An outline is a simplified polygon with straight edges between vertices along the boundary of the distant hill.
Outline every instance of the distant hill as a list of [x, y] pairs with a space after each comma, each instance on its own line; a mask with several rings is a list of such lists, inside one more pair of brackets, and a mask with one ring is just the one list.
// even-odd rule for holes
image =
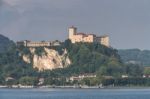
[[125, 50], [118, 50], [118, 52], [123, 62], [128, 63], [139, 64], [145, 66], [150, 66], [150, 50], [146, 50], [134, 49], [127, 49]]
[[8, 38], [0, 34], [0, 53], [3, 53], [9, 51], [7, 50], [11, 50], [10, 49], [14, 44], [15, 43]]

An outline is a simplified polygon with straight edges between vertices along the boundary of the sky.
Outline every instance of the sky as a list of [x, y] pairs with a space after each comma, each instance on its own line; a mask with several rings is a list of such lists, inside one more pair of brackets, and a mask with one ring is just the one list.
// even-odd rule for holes
[[99, 36], [106, 34], [110, 36], [110, 42], [112, 47], [119, 49], [127, 49], [134, 48], [145, 49], [150, 50], [150, 44], [149, 46], [150, 38], [150, 0], [0, 0], [0, 33], [6, 36], [15, 41], [26, 40], [40, 41], [44, 40], [49, 41], [55, 40], [59, 40], [63, 41], [68, 38], [68, 27], [73, 26], [78, 27], [78, 32], [93, 33]]

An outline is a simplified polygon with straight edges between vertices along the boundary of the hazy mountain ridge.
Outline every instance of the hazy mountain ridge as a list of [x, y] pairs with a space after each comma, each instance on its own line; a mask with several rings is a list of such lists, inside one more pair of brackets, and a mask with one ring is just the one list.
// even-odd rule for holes
[[150, 66], [150, 50], [146, 50], [134, 49], [121, 49], [117, 51], [119, 52], [118, 53], [123, 61], [123, 62], [127, 63], [131, 63], [138, 64], [145, 66]]

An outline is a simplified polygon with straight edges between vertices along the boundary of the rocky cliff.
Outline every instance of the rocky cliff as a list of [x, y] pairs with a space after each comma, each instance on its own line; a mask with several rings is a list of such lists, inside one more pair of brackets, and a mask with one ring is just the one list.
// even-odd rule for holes
[[36, 50], [38, 49], [34, 48], [29, 48], [30, 54], [29, 53], [27, 54], [23, 54], [21, 55], [23, 60], [27, 63], [32, 63], [33, 67], [38, 69], [39, 71], [46, 70], [50, 70], [58, 68], [64, 68], [71, 64], [71, 62], [67, 54], [68, 54], [66, 49], [63, 49], [63, 53], [61, 54], [57, 51], [53, 49], [48, 48], [44, 48], [42, 52], [40, 52], [40, 55], [36, 53]]

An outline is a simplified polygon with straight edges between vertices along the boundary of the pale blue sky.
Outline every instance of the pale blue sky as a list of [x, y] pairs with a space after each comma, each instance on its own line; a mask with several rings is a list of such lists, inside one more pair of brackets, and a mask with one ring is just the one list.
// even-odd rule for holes
[[122, 49], [135, 48], [146, 49], [150, 49], [149, 43], [150, 41], [150, 0], [0, 0], [0, 34], [7, 36], [11, 39], [15, 41], [20, 40], [25, 40], [25, 39], [37, 41], [40, 40], [53, 40], [57, 39], [59, 40], [63, 40], [67, 38], [68, 34], [67, 28], [73, 25], [77, 27], [79, 32], [96, 33], [94, 34], [101, 35], [106, 34], [110, 35], [111, 40], [111, 45], [115, 48]]

